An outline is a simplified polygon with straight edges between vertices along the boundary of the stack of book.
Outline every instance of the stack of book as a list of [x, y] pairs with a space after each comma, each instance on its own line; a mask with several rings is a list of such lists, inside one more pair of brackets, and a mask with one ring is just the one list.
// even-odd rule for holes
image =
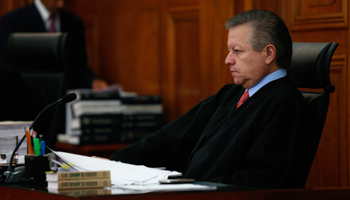
[[49, 191], [59, 193], [61, 193], [57, 191], [63, 190], [72, 189], [103, 189], [106, 187], [111, 187], [110, 171], [92, 171], [76, 172], [62, 171], [64, 172], [47, 173], [46, 175], [47, 187]]
[[121, 101], [119, 91], [97, 92], [90, 90], [74, 90], [73, 92], [77, 94], [77, 100], [66, 105], [66, 133], [70, 136], [69, 138], [74, 144], [107, 143], [118, 143], [120, 139], [118, 135], [121, 126], [122, 112]]
[[126, 143], [132, 143], [160, 129], [163, 125], [162, 99], [161, 96], [155, 96], [157, 95], [150, 96], [145, 95], [141, 96], [131, 96], [121, 97], [123, 107], [122, 114], [123, 112], [122, 127], [121, 138], [121, 142]]
[[[77, 100], [66, 105], [66, 133], [63, 137], [68, 143], [80, 145], [91, 144], [126, 143], [131, 143], [140, 139], [161, 128], [163, 124], [162, 101], [160, 96], [152, 95], [144, 95], [140, 96], [135, 93], [127, 93], [120, 91], [94, 92], [93, 90], [78, 90], [70, 91], [77, 94]], [[58, 135], [58, 141], [62, 141], [62, 135]]]

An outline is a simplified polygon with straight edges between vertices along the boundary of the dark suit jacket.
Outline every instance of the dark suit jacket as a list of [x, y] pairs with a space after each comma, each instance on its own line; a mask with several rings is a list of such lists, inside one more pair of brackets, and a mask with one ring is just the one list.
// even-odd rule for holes
[[4, 63], [0, 63], [0, 92], [2, 96], [0, 99], [0, 121], [10, 120], [17, 121], [25, 121], [34, 120], [36, 113], [35, 114], [34, 102], [32, 98], [28, 88], [20, 75], [17, 70], [14, 69], [10, 66]]
[[[87, 66], [87, 60], [85, 40], [85, 34], [83, 21], [73, 14], [64, 10], [60, 10], [61, 32], [65, 32], [68, 33], [68, 45], [67, 50], [69, 50], [68, 54], [71, 61], [70, 65], [66, 69], [68, 78], [68, 88], [87, 88], [91, 87], [91, 81], [95, 78], [91, 70]], [[43, 32], [47, 32], [43, 21], [35, 5], [31, 3], [31, 5], [18, 9], [3, 16], [0, 27], [0, 61], [6, 61], [6, 51], [7, 41], [10, 34], [16, 32], [24, 32], [28, 33]]]

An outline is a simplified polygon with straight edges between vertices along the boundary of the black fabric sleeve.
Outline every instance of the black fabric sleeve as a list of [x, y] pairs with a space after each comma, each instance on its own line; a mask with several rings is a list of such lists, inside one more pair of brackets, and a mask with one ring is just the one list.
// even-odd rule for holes
[[8, 38], [11, 32], [13, 32], [13, 27], [15, 23], [13, 22], [11, 22], [11, 18], [6, 15], [4, 15], [1, 20], [0, 25], [0, 62], [5, 62], [7, 45]]
[[165, 167], [170, 170], [182, 171], [186, 167], [188, 159], [200, 136], [205, 128], [217, 106], [217, 103], [220, 95], [220, 91], [218, 94], [210, 97], [198, 104], [179, 118], [165, 126], [160, 130], [139, 141], [135, 144], [118, 151], [113, 154], [109, 159], [134, 164], [141, 164], [150, 167]]

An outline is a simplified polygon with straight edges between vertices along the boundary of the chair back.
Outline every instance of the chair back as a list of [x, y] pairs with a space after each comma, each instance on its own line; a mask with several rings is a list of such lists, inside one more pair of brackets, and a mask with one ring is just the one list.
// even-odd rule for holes
[[[42, 109], [61, 98], [65, 94], [67, 89], [66, 80], [66, 75], [65, 70], [68, 66], [66, 49], [67, 39], [67, 33], [13, 33], [9, 36], [6, 60], [8, 64], [17, 69], [29, 89], [34, 102], [33, 106], [35, 114], [34, 116], [38, 115]], [[51, 148], [55, 148], [57, 133], [64, 131], [65, 123], [64, 117], [65, 113], [64, 105], [56, 105], [43, 113], [33, 128], [39, 134], [43, 135], [47, 145]]]
[[[33, 71], [21, 71], [20, 74], [22, 78], [30, 90], [31, 98], [35, 103], [32, 110], [35, 112], [35, 116], [39, 114], [45, 107], [63, 97], [66, 92], [65, 79], [65, 72], [55, 72]], [[47, 146], [48, 145], [51, 149], [55, 147], [56, 137], [57, 133], [64, 132], [64, 115], [65, 105], [57, 105], [45, 111], [38, 120], [33, 128], [38, 134], [42, 134]]]
[[67, 55], [66, 53], [67, 33], [12, 33], [9, 37], [7, 46], [6, 55], [6, 62], [16, 67], [17, 70], [33, 70], [56, 71], [62, 71], [62, 66], [67, 66]]
[[335, 87], [331, 85], [330, 80], [329, 71], [330, 67], [330, 63], [334, 52], [338, 45], [339, 44], [335, 42], [331, 43], [317, 43], [297, 42], [293, 42], [293, 51], [291, 65], [288, 71], [289, 76], [295, 85], [300, 88], [323, 88], [325, 92], [330, 93], [334, 92]]
[[324, 92], [305, 91], [301, 91], [304, 98], [307, 104], [311, 118], [310, 131], [306, 138], [305, 160], [303, 160], [303, 168], [299, 176], [299, 182], [297, 183], [297, 187], [302, 188], [304, 187], [316, 153], [323, 130], [329, 105], [330, 93], [334, 92], [335, 88], [330, 82], [330, 74], [329, 76], [330, 63], [334, 52], [338, 45], [336, 42], [330, 43], [317, 43], [295, 42], [293, 44], [293, 52], [291, 65], [288, 71], [288, 75], [294, 84], [299, 88], [314, 88], [312, 89], [322, 88]]

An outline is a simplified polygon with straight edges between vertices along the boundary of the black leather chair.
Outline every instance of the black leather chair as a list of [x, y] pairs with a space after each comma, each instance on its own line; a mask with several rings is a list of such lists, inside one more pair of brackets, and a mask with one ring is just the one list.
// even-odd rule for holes
[[307, 91], [307, 89], [303, 89], [302, 93], [310, 110], [311, 116], [311, 129], [310, 133], [307, 137], [306, 155], [305, 160], [301, 160], [304, 166], [301, 173], [299, 175], [299, 182], [296, 187], [301, 188], [305, 187], [308, 175], [316, 153], [323, 130], [327, 114], [330, 96], [330, 93], [334, 92], [335, 88], [330, 81], [330, 73], [329, 75], [330, 64], [333, 54], [338, 45], [336, 42], [330, 43], [317, 43], [295, 42], [293, 44], [293, 53], [291, 66], [288, 70], [288, 74], [295, 85], [299, 88], [322, 88], [324, 92], [315, 92]]
[[[65, 72], [51, 72], [29, 71], [22, 71], [20, 74], [28, 87], [32, 98], [35, 116], [39, 114], [42, 109], [61, 98], [66, 93], [65, 80]], [[64, 129], [65, 119], [64, 120], [65, 112], [65, 104], [60, 104], [62, 105], [57, 105], [44, 112], [40, 117], [33, 128], [37, 133], [42, 135], [46, 143], [50, 148], [54, 148], [56, 141], [57, 133], [63, 133]]]
[[[66, 33], [14, 33], [10, 35], [8, 42], [7, 55], [6, 62], [19, 71], [19, 73], [29, 89], [33, 103], [32, 108], [35, 117], [44, 108], [48, 105], [56, 101], [66, 93], [67, 87], [66, 89], [65, 69], [67, 66], [67, 57], [65, 52], [67, 35]], [[59, 105], [48, 110], [42, 114], [33, 128], [38, 134], [42, 134], [48, 146], [54, 148], [57, 133], [64, 131], [64, 105]]]
[[67, 65], [68, 59], [66, 52], [67, 37], [67, 33], [12, 33], [9, 37], [7, 46], [6, 57], [6, 62], [10, 64], [15, 66], [17, 70], [22, 70], [53, 71], [62, 71]]

